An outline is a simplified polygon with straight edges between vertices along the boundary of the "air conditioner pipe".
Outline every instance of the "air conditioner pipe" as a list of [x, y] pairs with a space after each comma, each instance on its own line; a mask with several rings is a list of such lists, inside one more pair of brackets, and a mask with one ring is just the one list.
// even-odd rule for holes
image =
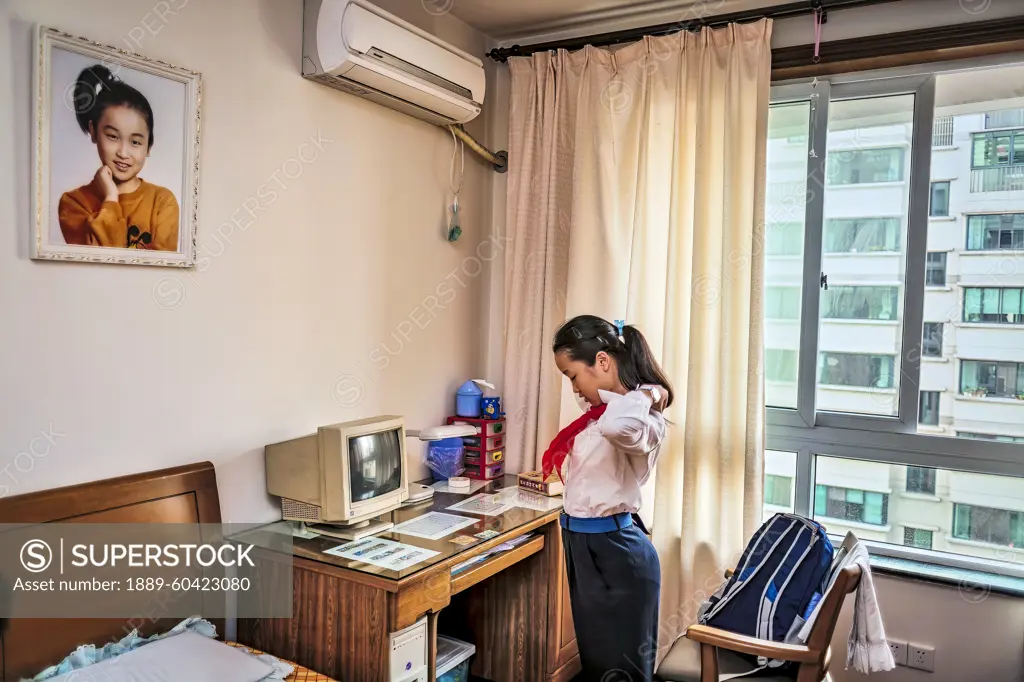
[[492, 164], [494, 170], [499, 173], [506, 173], [508, 169], [508, 152], [503, 150], [495, 153], [490, 151], [476, 140], [460, 126], [448, 125], [447, 128], [467, 145], [471, 150], [484, 159]]

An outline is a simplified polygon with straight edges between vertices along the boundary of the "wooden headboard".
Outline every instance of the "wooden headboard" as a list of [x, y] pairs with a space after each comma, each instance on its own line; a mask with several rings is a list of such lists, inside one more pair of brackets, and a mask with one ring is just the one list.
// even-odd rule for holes
[[[56, 522], [75, 523], [220, 523], [221, 518], [215, 471], [211, 463], [204, 462], [184, 466], [53, 489], [0, 499], [0, 524], [32, 524]], [[171, 618], [142, 624], [122, 619], [11, 619], [0, 623], [0, 680], [7, 682], [33, 676], [49, 665], [55, 664], [79, 645], [92, 643], [98, 646], [125, 636], [136, 625], [145, 636], [169, 629], [183, 618]], [[223, 622], [214, 620], [219, 632], [223, 632]]]

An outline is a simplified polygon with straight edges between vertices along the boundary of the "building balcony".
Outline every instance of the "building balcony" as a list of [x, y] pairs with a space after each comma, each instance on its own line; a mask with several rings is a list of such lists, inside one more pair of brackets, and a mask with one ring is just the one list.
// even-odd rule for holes
[[765, 319], [765, 339], [764, 344], [766, 348], [788, 350], [799, 351], [800, 328], [799, 319]]
[[826, 318], [821, 321], [819, 344], [820, 348], [827, 351], [867, 354], [894, 355], [899, 347], [901, 330], [898, 321], [876, 320], [854, 320]]
[[1024, 401], [1011, 398], [989, 397], [975, 397], [961, 394], [957, 394], [954, 399], [953, 413], [956, 431], [989, 434], [1004, 434], [1010, 425], [1024, 425]]
[[959, 284], [964, 287], [1024, 287], [1024, 250], [990, 250], [982, 251], [966, 250], [958, 252]]
[[952, 502], [990, 508], [1018, 511], [1024, 511], [1024, 479], [1005, 476], [995, 476], [953, 471], [950, 472], [949, 497]]
[[901, 252], [896, 251], [856, 252], [839, 253], [827, 253], [823, 255], [822, 268], [828, 275], [830, 285], [853, 284], [864, 282], [887, 282], [898, 283], [904, 280]]
[[826, 218], [860, 218], [868, 216], [897, 216], [906, 214], [908, 205], [908, 183], [901, 181], [896, 182], [841, 184], [829, 184], [826, 188]]
[[1003, 166], [988, 168], [975, 169], [971, 171], [971, 193], [1017, 191], [1024, 191], [1024, 166]]
[[956, 345], [955, 352], [957, 356], [968, 359], [983, 358], [987, 360], [1005, 362], [1024, 362], [1024, 325], [1018, 325], [987, 323], [958, 323], [956, 327]]

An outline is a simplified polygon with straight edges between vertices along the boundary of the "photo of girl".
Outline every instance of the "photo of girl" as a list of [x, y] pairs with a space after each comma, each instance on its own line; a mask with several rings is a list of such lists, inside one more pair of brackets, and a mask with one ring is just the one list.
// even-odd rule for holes
[[201, 76], [197, 72], [44, 27], [37, 27], [34, 87], [34, 129], [33, 218], [30, 255], [33, 259], [183, 267], [193, 267], [198, 219]]
[[155, 138], [153, 111], [148, 100], [139, 90], [122, 82], [103, 65], [97, 64], [82, 70], [74, 86], [73, 106], [78, 125], [96, 147], [100, 164], [91, 181], [61, 196], [58, 213], [61, 231], [67, 244], [173, 251], [178, 250], [179, 208], [175, 195], [166, 188], [146, 182], [140, 175], [151, 152]]

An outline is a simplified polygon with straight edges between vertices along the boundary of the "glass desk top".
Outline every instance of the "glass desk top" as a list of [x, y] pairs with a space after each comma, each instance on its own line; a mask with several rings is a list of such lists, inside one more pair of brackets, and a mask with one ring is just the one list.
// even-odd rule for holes
[[[231, 540], [274, 551], [280, 551], [282, 535], [292, 535], [292, 555], [392, 580], [401, 580], [462, 553], [466, 553], [487, 542], [501, 541], [499, 537], [537, 521], [544, 523], [559, 518], [561, 498], [545, 498], [536, 494], [522, 491], [523, 498], [530, 501], [549, 500], [554, 509], [545, 511], [517, 506], [497, 515], [490, 516], [448, 509], [453, 505], [477, 495], [493, 495], [504, 489], [503, 497], [519, 497], [517, 485], [516, 477], [510, 475], [492, 482], [471, 494], [460, 494], [436, 492], [430, 500], [410, 505], [380, 516], [375, 519], [389, 521], [397, 525], [424, 515], [432, 511], [466, 518], [474, 522], [440, 539], [432, 540], [399, 532], [385, 531], [364, 539], [387, 540], [430, 550], [439, 553], [423, 561], [399, 570], [393, 570], [361, 561], [326, 553], [326, 551], [349, 543], [351, 541], [322, 535], [312, 538], [304, 538], [293, 534], [300, 529], [299, 523], [279, 521], [252, 528], [232, 535]], [[499, 535], [485, 539], [474, 537], [483, 531], [493, 531]], [[452, 538], [466, 537], [465, 544], [455, 543]]]

